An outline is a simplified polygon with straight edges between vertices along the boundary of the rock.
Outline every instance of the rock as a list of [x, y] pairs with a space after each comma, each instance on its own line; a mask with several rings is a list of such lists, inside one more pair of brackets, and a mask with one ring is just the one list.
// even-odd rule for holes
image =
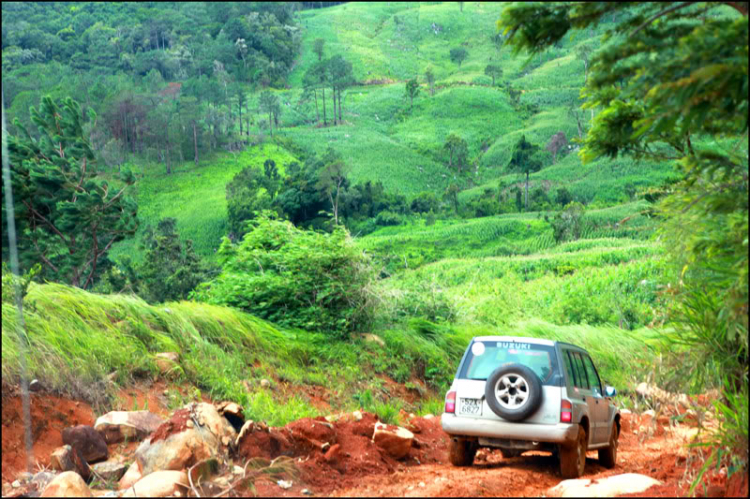
[[28, 389], [32, 392], [36, 392], [41, 391], [43, 387], [42, 386], [38, 379], [34, 379], [29, 383]]
[[119, 480], [118, 489], [121, 490], [128, 489], [136, 483], [142, 478], [139, 463], [135, 462], [130, 465], [123, 477]]
[[262, 379], [260, 382], [260, 386], [263, 388], [269, 388], [271, 384], [269, 380], [265, 379]]
[[164, 352], [162, 353], [157, 353], [155, 356], [155, 361], [157, 366], [159, 370], [162, 374], [167, 374], [171, 371], [176, 367], [178, 367], [179, 354], [175, 352]]
[[304, 495], [312, 495], [312, 492], [308, 489], [302, 489], [301, 493]]
[[21, 472], [16, 476], [17, 480], [21, 483], [28, 483], [32, 479], [34, 475], [32, 473], [26, 472]]
[[45, 489], [50, 482], [56, 477], [57, 474], [46, 471], [42, 471], [33, 476], [31, 480], [32, 485], [35, 485], [37, 490], [41, 491]]
[[369, 333], [365, 333], [361, 335], [362, 339], [366, 342], [372, 343], [376, 343], [382, 346], [386, 345], [383, 339], [380, 337], [374, 334]]
[[414, 434], [407, 429], [381, 423], [376, 423], [372, 441], [383, 450], [391, 457], [395, 459], [401, 459], [406, 456], [411, 448]]
[[184, 495], [189, 487], [187, 475], [184, 471], [164, 470], [154, 472], [138, 480], [134, 485], [123, 492], [119, 497], [166, 497], [174, 495], [177, 493]]
[[14, 488], [19, 488], [21, 486], [21, 482], [17, 480], [16, 480], [12, 482], [11, 485]]
[[286, 490], [291, 488], [293, 484], [293, 482], [284, 480], [278, 480], [277, 483], [277, 485], [281, 488]]
[[614, 497], [619, 495], [640, 493], [655, 485], [662, 484], [659, 481], [647, 476], [639, 474], [630, 473], [611, 476], [594, 480], [588, 479], [578, 479], [564, 480], [554, 487], [547, 490], [547, 497]]
[[654, 410], [649, 410], [642, 413], [640, 418], [642, 426], [649, 427], [651, 424], [656, 415]]
[[352, 412], [352, 415], [356, 421], [360, 421], [363, 419], [363, 415], [361, 411], [357, 410], [356, 410]]
[[[144, 477], [158, 470], [183, 470], [189, 463], [193, 463], [209, 458], [218, 456], [227, 450], [223, 442], [231, 444], [237, 434], [231, 424], [221, 416], [213, 405], [206, 403], [192, 403], [175, 412], [169, 420], [165, 422], [147, 439], [143, 441], [136, 451], [135, 456]], [[194, 423], [191, 428], [186, 423], [190, 421]]]
[[244, 417], [243, 408], [239, 404], [229, 401], [225, 401], [216, 406], [217, 410], [219, 414], [225, 417], [229, 415], [235, 416], [241, 418], [244, 422]]
[[333, 464], [337, 463], [340, 457], [341, 452], [341, 448], [340, 444], [335, 444], [328, 449], [324, 455], [324, 459], [326, 463]]
[[94, 464], [91, 468], [94, 473], [104, 481], [108, 483], [117, 482], [121, 479], [129, 467], [122, 463], [114, 461], [103, 462]]
[[90, 476], [90, 469], [80, 452], [74, 449], [69, 445], [65, 445], [56, 449], [50, 456], [50, 469], [63, 472], [73, 471], [79, 474], [87, 481]]
[[631, 420], [630, 414], [621, 414], [620, 424], [621, 428], [621, 433], [629, 433], [632, 431]]
[[62, 435], [63, 443], [69, 445], [78, 451], [83, 459], [88, 463], [104, 460], [108, 459], [108, 450], [107, 445], [103, 437], [93, 427], [86, 425], [77, 425], [79, 426], [64, 428]]
[[95, 423], [94, 428], [101, 433], [106, 443], [115, 443], [120, 442], [126, 439], [130, 441], [139, 441], [144, 439], [157, 429], [163, 422], [162, 418], [148, 411], [112, 411], [98, 418]]
[[81, 476], [77, 473], [72, 471], [65, 471], [53, 479], [45, 488], [41, 494], [41, 497], [93, 497], [92, 493]]

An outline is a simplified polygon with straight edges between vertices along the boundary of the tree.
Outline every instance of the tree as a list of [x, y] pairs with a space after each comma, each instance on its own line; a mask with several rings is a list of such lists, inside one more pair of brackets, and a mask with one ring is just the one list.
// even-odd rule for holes
[[326, 165], [319, 174], [319, 179], [317, 184], [317, 188], [324, 193], [330, 202], [334, 217], [334, 224], [339, 225], [339, 216], [340, 198], [341, 194], [348, 186], [347, 174], [349, 169], [342, 160], [336, 159]]
[[321, 38], [318, 38], [314, 40], [313, 47], [313, 51], [318, 57], [318, 61], [321, 62], [324, 54], [324, 50], [325, 40]]
[[588, 83], [589, 65], [589, 60], [590, 56], [593, 51], [593, 46], [589, 43], [585, 42], [578, 45], [575, 50], [576, 55], [580, 58], [584, 65], [584, 76], [585, 74], [584, 86]]
[[268, 165], [263, 167], [268, 174], [261, 173], [256, 166], [248, 166], [235, 175], [226, 187], [227, 211], [227, 217], [229, 229], [229, 235], [232, 240], [239, 240], [246, 232], [247, 222], [254, 219], [256, 214], [272, 208], [273, 197], [278, 189], [278, 179], [272, 179], [275, 163], [272, 168]]
[[[678, 161], [684, 179], [671, 187], [658, 208], [664, 222], [661, 233], [667, 241], [668, 262], [674, 265], [673, 309], [677, 330], [674, 339], [689, 346], [689, 357], [682, 362], [693, 376], [702, 374], [729, 379], [724, 389], [742, 393], [747, 400], [748, 331], [748, 151], [740, 145], [747, 140], [748, 78], [748, 2], [685, 3], [610, 3], [542, 4], [515, 4], [505, 9], [497, 28], [504, 28], [516, 50], [526, 49], [534, 54], [563, 39], [571, 29], [585, 29], [602, 23], [605, 17], [623, 14], [609, 29], [601, 48], [590, 58], [588, 82], [583, 94], [586, 108], [603, 108], [593, 121], [580, 154], [584, 162], [624, 155], [657, 161]], [[692, 370], [695, 365], [709, 366], [698, 373]], [[746, 457], [746, 445], [738, 451]]]
[[352, 70], [352, 64], [340, 55], [336, 55], [329, 60], [328, 64], [331, 84], [333, 93], [337, 98], [334, 102], [334, 117], [336, 114], [335, 102], [338, 101], [338, 117], [339, 123], [343, 123], [342, 106], [342, 91], [350, 86], [354, 83], [354, 78]]
[[485, 68], [484, 72], [486, 76], [490, 76], [492, 79], [492, 85], [494, 88], [496, 79], [502, 77], [503, 71], [501, 67], [493, 64], [488, 64]]
[[555, 201], [563, 207], [563, 208], [573, 201], [572, 195], [566, 187], [562, 187], [557, 189], [555, 199]]
[[405, 96], [410, 99], [410, 108], [413, 108], [413, 99], [419, 95], [420, 89], [419, 84], [416, 77], [407, 81], [405, 89]]
[[510, 170], [526, 174], [525, 189], [525, 197], [524, 206], [528, 211], [529, 189], [529, 174], [538, 171], [542, 169], [542, 163], [541, 159], [538, 155], [540, 148], [538, 145], [532, 144], [526, 141], [525, 135], [523, 135], [515, 145], [509, 165]]
[[125, 168], [114, 185], [100, 176], [97, 170], [94, 155], [83, 131], [84, 120], [78, 103], [68, 97], [60, 107], [49, 97], [42, 98], [40, 110], [31, 109], [32, 122], [38, 126], [39, 139], [34, 139], [17, 119], [14, 124], [20, 132], [19, 136], [8, 135], [8, 144], [15, 215], [18, 229], [18, 243], [23, 266], [29, 268], [41, 260], [48, 278], [86, 289], [93, 285], [96, 279], [106, 265], [106, 257], [113, 244], [132, 236], [137, 228], [136, 203], [128, 196], [129, 188], [134, 182], [133, 174]]
[[454, 212], [458, 213], [459, 204], [458, 199], [458, 195], [461, 190], [460, 186], [456, 182], [451, 182], [446, 189], [444, 195], [444, 199], [448, 200], [452, 204], [454, 208]]
[[551, 153], [552, 157], [553, 165], [556, 161], [556, 157], [560, 150], [567, 146], [567, 140], [565, 136], [564, 132], [560, 131], [552, 136], [549, 141], [545, 149]]
[[273, 121], [274, 115], [278, 113], [280, 109], [278, 98], [276, 95], [265, 89], [260, 95], [259, 100], [259, 106], [262, 111], [268, 113], [269, 127], [272, 136], [273, 133]]
[[136, 292], [151, 303], [185, 299], [188, 295], [197, 285], [210, 279], [215, 275], [215, 271], [194, 252], [191, 240], [182, 242], [176, 229], [177, 221], [173, 218], [165, 218], [158, 222], [156, 227], [147, 227], [143, 235], [142, 248], [145, 252], [143, 263], [137, 266], [135, 274], [141, 279], [136, 287]]
[[428, 66], [428, 67], [425, 72], [425, 78], [428, 84], [429, 84], [430, 92], [431, 96], [434, 96], [434, 89], [435, 77], [432, 66]]
[[446, 139], [444, 147], [449, 153], [449, 166], [453, 167], [455, 159], [455, 162], [459, 176], [460, 174], [468, 153], [468, 147], [466, 141], [454, 133], [450, 133]]
[[457, 48], [450, 49], [450, 57], [451, 61], [457, 64], [460, 68], [463, 61], [467, 58], [468, 54], [467, 50], [461, 47]]

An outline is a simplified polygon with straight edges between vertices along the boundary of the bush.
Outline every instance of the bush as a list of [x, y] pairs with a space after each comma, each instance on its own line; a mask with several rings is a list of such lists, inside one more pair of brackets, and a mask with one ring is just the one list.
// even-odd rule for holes
[[254, 227], [237, 246], [225, 237], [218, 252], [223, 271], [217, 278], [200, 286], [194, 295], [198, 300], [236, 307], [281, 325], [322, 332], [334, 336], [343, 337], [349, 332], [368, 325], [372, 311], [368, 290], [374, 274], [369, 258], [354, 247], [347, 230], [338, 225], [330, 235], [297, 229], [290, 222], [271, 219], [268, 213], [264, 213], [252, 222]]
[[378, 226], [389, 226], [400, 225], [402, 222], [402, 217], [395, 213], [388, 211], [381, 211], [376, 217], [375, 221]]
[[563, 210], [557, 214], [552, 222], [555, 241], [559, 243], [580, 238], [582, 230], [582, 220], [585, 209], [580, 203], [572, 202]]

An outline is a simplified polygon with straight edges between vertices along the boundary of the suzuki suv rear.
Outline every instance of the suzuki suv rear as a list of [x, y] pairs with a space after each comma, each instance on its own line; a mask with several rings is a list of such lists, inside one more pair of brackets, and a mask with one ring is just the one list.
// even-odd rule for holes
[[477, 450], [481, 447], [499, 448], [505, 457], [517, 456], [527, 450], [550, 451], [559, 455], [561, 473], [564, 478], [576, 478], [583, 475], [587, 450], [598, 449], [600, 463], [609, 469], [615, 466], [621, 415], [610, 399], [616, 394], [613, 387], [603, 387], [592, 359], [585, 350], [570, 344], [535, 338], [496, 336], [474, 337], [462, 359], [452, 385], [446, 396], [445, 410], [441, 419], [443, 429], [450, 435], [450, 460], [456, 466], [472, 465]]

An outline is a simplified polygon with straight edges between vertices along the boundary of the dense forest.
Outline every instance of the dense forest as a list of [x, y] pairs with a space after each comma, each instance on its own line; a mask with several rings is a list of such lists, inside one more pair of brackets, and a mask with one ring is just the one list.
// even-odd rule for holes
[[[695, 395], [717, 388], [723, 395], [713, 406], [722, 430], [707, 439], [713, 462], [747, 472], [748, 279], [748, 3], [531, 3], [453, 2], [383, 3], [315, 2], [6, 2], [2, 3], [3, 175], [3, 342], [3, 384], [19, 382], [28, 346], [28, 371], [57, 393], [108, 406], [116, 395], [92, 392], [87, 386], [115, 372], [118, 387], [133, 386], [157, 371], [156, 352], [181, 352], [178, 382], [244, 406], [249, 417], [275, 425], [322, 413], [301, 391], [324, 390], [328, 408], [364, 408], [397, 423], [400, 410], [437, 413], [468, 340], [481, 334], [515, 334], [573, 342], [591, 351], [609, 384], [618, 386], [617, 404], [633, 410], [650, 409], [635, 390], [645, 380], [671, 392]], [[271, 377], [290, 390], [248, 392], [245, 384]], [[408, 398], [370, 373], [405, 387]]]

